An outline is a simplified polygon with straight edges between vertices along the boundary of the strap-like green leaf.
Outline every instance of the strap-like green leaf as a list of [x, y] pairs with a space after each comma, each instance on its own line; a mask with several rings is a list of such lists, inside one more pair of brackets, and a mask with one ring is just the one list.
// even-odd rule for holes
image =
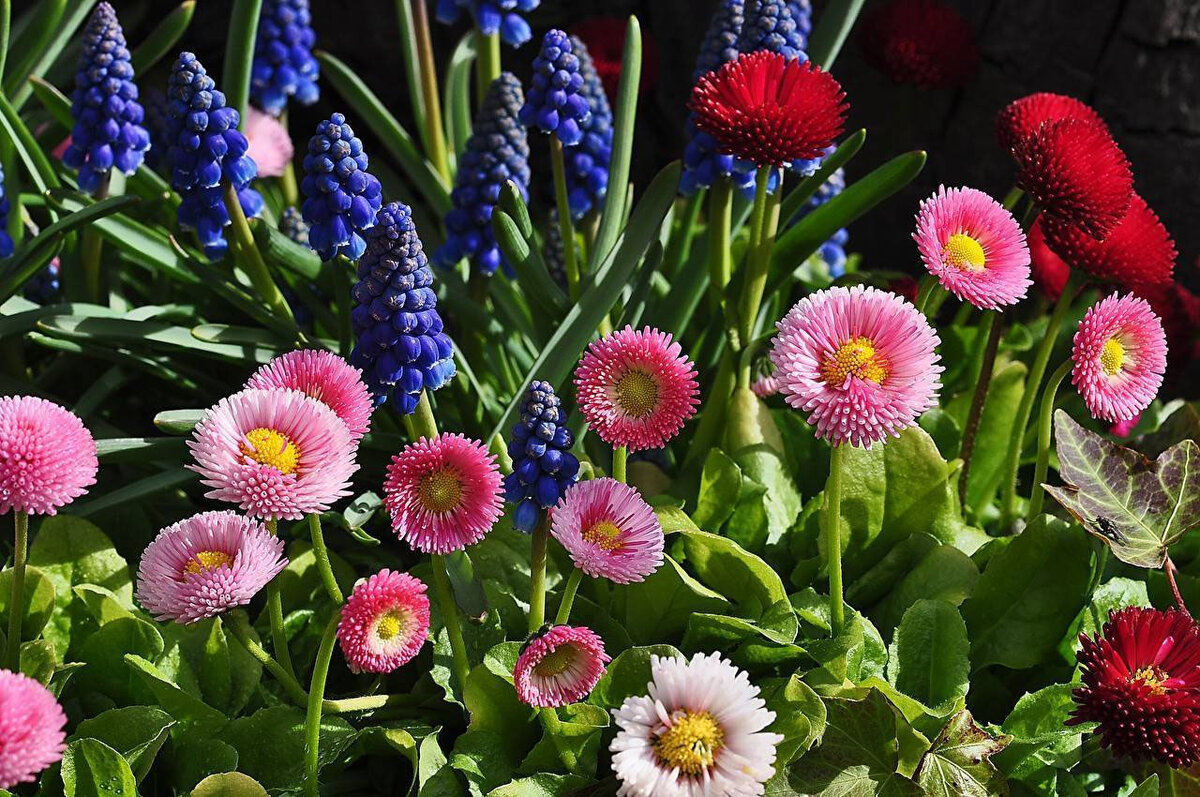
[[39, 193], [58, 187], [60, 183], [51, 163], [19, 116], [16, 109], [6, 96], [0, 93], [0, 129], [12, 145], [24, 168]]
[[831, 69], [855, 22], [865, 0], [830, 0], [818, 21], [809, 40], [808, 55], [814, 63], [826, 70]]
[[66, 9], [67, 0], [44, 0], [33, 5], [18, 21], [11, 35], [12, 43], [8, 56], [3, 81], [4, 93], [12, 97], [30, 73], [39, 56], [52, 39]]
[[[78, 30], [86, 20], [97, 0], [75, 0], [65, 3], [60, 0], [49, 0], [49, 6], [61, 6], [53, 15], [46, 18], [46, 24], [55, 31], [49, 39], [41, 39], [40, 43], [31, 48], [33, 59], [28, 69], [21, 71], [14, 69], [8, 72], [9, 79], [5, 81], [5, 86], [12, 91], [6, 92], [17, 110], [21, 109], [31, 93], [31, 87], [27, 81], [28, 76], [43, 76], [55, 62], [67, 44], [74, 40]], [[43, 30], [31, 24], [26, 30], [32, 32]], [[24, 36], [17, 36], [19, 41]]]
[[472, 131], [471, 85], [472, 69], [476, 56], [474, 35], [470, 32], [464, 35], [456, 47], [447, 65], [444, 83], [443, 102], [445, 118], [446, 135], [453, 151], [461, 155], [465, 150], [467, 141]]
[[140, 44], [132, 51], [131, 60], [135, 75], [142, 75], [152, 67], [164, 56], [171, 52], [190, 24], [196, 5], [196, 0], [185, 0], [181, 4], [171, 11]]
[[229, 32], [227, 38], [221, 87], [226, 96], [228, 106], [237, 110], [241, 117], [239, 128], [245, 131], [246, 119], [246, 110], [249, 98], [250, 84], [255, 45], [263, 0], [235, 0], [230, 19]]
[[867, 134], [865, 129], [860, 129], [842, 142], [837, 149], [823, 160], [819, 169], [812, 175], [802, 180], [783, 200], [780, 210], [780, 227], [785, 230], [793, 218], [830, 177], [838, 169], [847, 164], [862, 147]]

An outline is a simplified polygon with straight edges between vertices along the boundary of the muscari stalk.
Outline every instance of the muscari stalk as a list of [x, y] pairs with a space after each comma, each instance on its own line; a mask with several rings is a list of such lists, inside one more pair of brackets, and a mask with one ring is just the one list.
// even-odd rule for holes
[[557, 135], [550, 135], [551, 156], [558, 220], [563, 247], [564, 261], [570, 297], [573, 301], [578, 301], [580, 294], [580, 274], [575, 251], [575, 234], [572, 221], [565, 172], [565, 162], [562, 142]]
[[251, 229], [244, 213], [236, 190], [231, 182], [225, 181], [223, 188], [223, 198], [231, 223], [231, 235], [239, 263], [249, 278], [257, 294], [274, 314], [298, 329], [295, 319], [290, 308], [272, 277], [261, 254], [256, 246]]
[[733, 268], [731, 246], [732, 208], [733, 187], [730, 177], [719, 177], [711, 188], [709, 196], [708, 217], [708, 230], [710, 289], [714, 310], [719, 309], [726, 288], [731, 278]]
[[531, 549], [531, 574], [529, 624], [529, 633], [537, 631], [545, 622], [546, 591], [546, 575], [548, 552], [548, 544], [550, 536], [550, 525], [548, 513], [543, 515], [533, 533]]
[[772, 193], [768, 190], [770, 178], [774, 167], [768, 165], [759, 168], [756, 179], [755, 201], [751, 219], [751, 236], [746, 265], [746, 278], [738, 306], [736, 340], [731, 341], [738, 352], [750, 344], [764, 293], [779, 219], [780, 191]]
[[501, 60], [500, 37], [498, 32], [488, 35], [477, 29], [475, 33], [476, 51], [476, 70], [478, 101], [481, 105], [492, 82], [501, 75]]
[[1028, 524], [1041, 513], [1044, 500], [1044, 492], [1043, 484], [1047, 478], [1054, 407], [1057, 392], [1061, 383], [1071, 370], [1072, 360], [1068, 359], [1052, 374], [1044, 391], [1038, 421], [1037, 459], [1027, 520]]
[[20, 646], [24, 607], [24, 585], [28, 545], [28, 513], [14, 510], [14, 551], [9, 609], [8, 631], [4, 661], [6, 668], [14, 672], [20, 672]]
[[[412, 0], [413, 29], [420, 76], [421, 104], [424, 112], [422, 116], [425, 132], [425, 142], [429, 159], [436, 170], [448, 184], [451, 179], [448, 150], [442, 118], [436, 66], [431, 38], [426, 0]], [[497, 36], [495, 74], [499, 76], [499, 46]], [[485, 93], [490, 80], [483, 87]]]

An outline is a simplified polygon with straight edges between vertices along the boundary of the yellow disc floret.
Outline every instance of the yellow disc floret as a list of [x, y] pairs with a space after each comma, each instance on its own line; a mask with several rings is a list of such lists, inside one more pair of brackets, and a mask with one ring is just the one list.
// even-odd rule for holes
[[825, 383], [834, 386], [840, 386], [850, 376], [880, 384], [887, 378], [888, 370], [886, 361], [876, 350], [874, 343], [866, 337], [855, 337], [844, 343], [821, 363], [820, 374]]
[[232, 566], [234, 560], [233, 556], [221, 551], [200, 551], [184, 565], [184, 572], [191, 574], [196, 574], [210, 571], [222, 566]]
[[458, 507], [464, 495], [464, 487], [461, 476], [457, 470], [448, 466], [443, 466], [424, 476], [420, 481], [418, 487], [418, 497], [424, 508], [433, 513], [446, 513]]
[[621, 547], [622, 530], [609, 520], [600, 520], [583, 531], [582, 536], [583, 540], [593, 544], [605, 551], [612, 551]]
[[1100, 365], [1108, 375], [1113, 376], [1120, 372], [1124, 364], [1125, 356], [1125, 349], [1118, 337], [1111, 337], [1104, 343], [1100, 356]]
[[962, 270], [984, 270], [986, 262], [985, 251], [979, 242], [965, 233], [956, 233], [947, 240], [943, 252], [943, 258], [946, 264]]
[[535, 670], [539, 676], [555, 676], [563, 673], [573, 664], [577, 657], [577, 651], [570, 645], [562, 645], [543, 657], [535, 666]]
[[659, 395], [659, 385], [652, 375], [644, 370], [633, 368], [621, 375], [617, 380], [615, 386], [615, 399], [621, 410], [627, 415], [639, 418], [651, 413], [657, 407]]
[[1135, 672], [1131, 680], [1136, 682], [1139, 681], [1145, 686], [1154, 694], [1165, 694], [1168, 688], [1162, 683], [1170, 677], [1156, 666], [1147, 666]]
[[706, 711], [692, 713], [686, 711], [674, 719], [670, 727], [657, 737], [653, 744], [657, 756], [666, 767], [679, 769], [681, 773], [691, 776], [700, 776], [714, 764], [716, 755], [723, 745], [724, 732], [712, 714]]
[[406, 614], [398, 610], [391, 610], [384, 613], [377, 622], [375, 628], [376, 635], [380, 640], [388, 641], [400, 635], [409, 625], [408, 618]]
[[247, 459], [273, 468], [284, 474], [291, 474], [297, 470], [301, 451], [292, 440], [282, 433], [274, 429], [261, 427], [252, 430], [245, 435], [245, 439], [241, 446], [241, 453]]

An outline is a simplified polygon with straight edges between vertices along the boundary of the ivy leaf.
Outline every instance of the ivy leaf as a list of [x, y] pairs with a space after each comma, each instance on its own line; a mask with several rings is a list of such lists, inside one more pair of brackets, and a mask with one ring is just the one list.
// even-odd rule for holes
[[928, 797], [987, 797], [1007, 793], [1006, 780], [989, 758], [1005, 748], [1012, 739], [1007, 736], [993, 737], [977, 725], [968, 711], [964, 709], [953, 715], [939, 734], [917, 768], [915, 779]]
[[1128, 564], [1158, 570], [1164, 565], [1169, 546], [1200, 522], [1200, 448], [1193, 440], [1184, 440], [1168, 449], [1152, 462], [1133, 450], [1116, 445], [1081, 427], [1060, 409], [1055, 415], [1056, 445], [1064, 487], [1046, 486], [1046, 491], [1068, 510], [1088, 531], [1104, 540], [1117, 558]]

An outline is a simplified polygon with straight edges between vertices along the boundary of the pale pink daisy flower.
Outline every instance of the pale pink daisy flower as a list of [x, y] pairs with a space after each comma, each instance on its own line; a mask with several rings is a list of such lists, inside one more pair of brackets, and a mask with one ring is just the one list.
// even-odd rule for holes
[[332, 352], [321, 350], [297, 350], [280, 355], [258, 369], [245, 384], [246, 389], [287, 389], [298, 390], [332, 409], [348, 428], [352, 441], [358, 443], [368, 430], [374, 406], [370, 393], [362, 379], [360, 371]]
[[76, 415], [54, 403], [35, 396], [10, 396], [0, 398], [0, 515], [12, 511], [30, 514], [55, 514], [58, 509], [84, 494], [95, 481], [98, 465], [95, 443], [90, 433]]
[[247, 605], [287, 564], [283, 542], [255, 520], [230, 511], [212, 511], [198, 514], [162, 529], [143, 553], [138, 572], [137, 599], [144, 608], [158, 619], [188, 624], [220, 614], [235, 607]]
[[751, 384], [750, 389], [758, 398], [765, 399], [778, 394], [781, 392], [781, 384], [779, 379], [773, 372], [772, 374], [759, 376]]
[[935, 350], [941, 341], [922, 313], [896, 294], [871, 287], [856, 286], [848, 288], [839, 286], [818, 292], [800, 300], [778, 324], [771, 357], [787, 403], [809, 413], [808, 422], [816, 427], [816, 435], [836, 445], [846, 443], [867, 448], [915, 424], [918, 417], [935, 404], [942, 368]]
[[340, 647], [351, 669], [356, 672], [389, 673], [416, 657], [428, 637], [430, 621], [430, 606], [424, 582], [408, 574], [384, 569], [357, 584], [344, 606], [337, 633]]
[[65, 748], [65, 727], [67, 718], [62, 708], [50, 691], [35, 680], [23, 674], [0, 669], [0, 789], [8, 790], [21, 783], [33, 782], [37, 774], [61, 759]]
[[1167, 345], [1162, 322], [1146, 301], [1131, 294], [1122, 297], [1115, 293], [1089, 308], [1074, 337], [1072, 380], [1093, 417], [1111, 422], [1127, 421], [1145, 410], [1157, 395], [1166, 369]]
[[566, 549], [577, 567], [589, 576], [604, 578], [620, 584], [639, 582], [657, 570], [663, 560], [664, 534], [657, 516], [635, 488], [610, 478], [601, 478], [577, 483], [568, 488], [551, 513], [551, 533]]
[[502, 515], [501, 478], [495, 458], [483, 444], [459, 434], [441, 434], [432, 440], [423, 438], [409, 445], [391, 460], [385, 482], [385, 504], [392, 518], [393, 530], [399, 538], [423, 553], [444, 554], [463, 549], [481, 540]]
[[581, 701], [588, 695], [605, 672], [605, 666], [610, 660], [604, 649], [603, 640], [589, 628], [556, 625], [532, 637], [522, 648], [514, 669], [514, 685], [519, 699], [525, 704], [539, 708], [555, 708]]
[[697, 653], [691, 660], [651, 656], [652, 681], [648, 684], [648, 696], [628, 697], [613, 714], [619, 730], [609, 749], [613, 752], [613, 770], [621, 785], [617, 795], [633, 797], [746, 797], [764, 794], [764, 783], [774, 775], [775, 749], [784, 736], [764, 731], [776, 719], [747, 675], [716, 653]]
[[258, 166], [258, 177], [279, 177], [283, 175], [287, 165], [294, 157], [294, 145], [286, 129], [278, 119], [251, 106], [246, 107], [245, 134], [248, 145], [247, 153]]
[[212, 489], [205, 496], [235, 504], [252, 516], [262, 519], [301, 519], [305, 514], [325, 512], [338, 498], [348, 495], [349, 480], [357, 467], [354, 461], [355, 448], [347, 427], [330, 408], [299, 391], [249, 389], [229, 396], [207, 411], [188, 443], [196, 462], [188, 467], [202, 475], [202, 483]]
[[648, 327], [638, 331], [628, 326], [591, 343], [576, 369], [574, 378], [579, 406], [590, 428], [603, 440], [614, 447], [623, 446], [633, 451], [663, 447], [695, 412], [699, 402], [695, 368], [671, 335]]
[[1012, 214], [987, 194], [972, 188], [946, 188], [942, 185], [935, 194], [921, 203], [913, 235], [925, 265], [944, 287], [961, 299], [983, 309], [995, 309], [1016, 303], [1025, 297], [1031, 282], [1030, 254], [1024, 232]]

